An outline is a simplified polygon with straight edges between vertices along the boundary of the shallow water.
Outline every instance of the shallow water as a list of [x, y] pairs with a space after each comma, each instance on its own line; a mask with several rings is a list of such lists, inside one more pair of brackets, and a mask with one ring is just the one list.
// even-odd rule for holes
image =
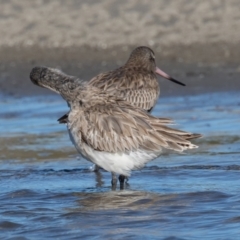
[[0, 202], [0, 239], [78, 239], [82, 238], [99, 239], [239, 239], [240, 229], [240, 102], [239, 93], [230, 93], [217, 93], [194, 96], [167, 98], [160, 98], [153, 114], [164, 117], [170, 117], [176, 120], [176, 126], [185, 130], [201, 133], [205, 136], [194, 142], [199, 145], [198, 149], [182, 154], [166, 153], [158, 159], [149, 163], [142, 171], [134, 171], [125, 190], [112, 191], [110, 183], [111, 175], [103, 170], [99, 174], [89, 171], [90, 163], [78, 157], [77, 153], [68, 138], [65, 126], [58, 124], [56, 120], [69, 109], [60, 97], [47, 96], [34, 98], [11, 98], [1, 97], [0, 108], [0, 179], [1, 183]]

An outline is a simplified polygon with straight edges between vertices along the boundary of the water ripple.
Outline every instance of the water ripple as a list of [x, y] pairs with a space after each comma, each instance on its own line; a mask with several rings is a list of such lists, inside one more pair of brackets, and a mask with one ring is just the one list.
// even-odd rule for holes
[[216, 93], [202, 95], [160, 99], [158, 104], [154, 110], [154, 114], [173, 118], [178, 123], [177, 127], [189, 131], [202, 133], [204, 137], [195, 141], [199, 148], [184, 154], [175, 154], [167, 152], [140, 171], [134, 171], [124, 191], [111, 191], [111, 175], [102, 170], [97, 174], [89, 170], [90, 164], [79, 157], [70, 142], [64, 125], [60, 125], [55, 121], [68, 109], [61, 99], [52, 97], [13, 99], [4, 99], [0, 104], [0, 159], [1, 163], [0, 172], [1, 189], [0, 198], [0, 239], [130, 239], [164, 239], [168, 240], [201, 239], [238, 239], [239, 235], [240, 211], [239, 179], [240, 136], [237, 131], [240, 127], [239, 93]]

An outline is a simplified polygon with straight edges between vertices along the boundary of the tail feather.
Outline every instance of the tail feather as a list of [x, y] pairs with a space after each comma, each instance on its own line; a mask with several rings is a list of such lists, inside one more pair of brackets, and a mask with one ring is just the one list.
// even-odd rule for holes
[[169, 127], [165, 125], [157, 123], [158, 124], [154, 123], [153, 124], [156, 130], [160, 135], [163, 141], [165, 141], [167, 144], [168, 145], [163, 147], [174, 150], [180, 152], [185, 151], [183, 150], [198, 148], [198, 146], [193, 144], [190, 140], [193, 139], [202, 137], [202, 135], [200, 134], [187, 132]]
[[188, 140], [197, 138], [201, 138], [203, 135], [196, 133], [192, 133], [194, 134], [188, 134], [184, 136], [183, 135], [184, 139]]

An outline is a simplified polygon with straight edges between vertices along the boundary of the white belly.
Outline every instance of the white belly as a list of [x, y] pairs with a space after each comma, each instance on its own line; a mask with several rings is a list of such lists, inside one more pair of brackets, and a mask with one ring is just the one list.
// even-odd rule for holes
[[87, 144], [80, 142], [80, 139], [77, 139], [75, 133], [69, 130], [69, 135], [71, 140], [80, 154], [85, 158], [95, 164], [101, 167], [107, 171], [118, 174], [121, 174], [125, 176], [129, 176], [132, 170], [143, 168], [146, 163], [154, 159], [160, 155], [162, 151], [154, 152], [144, 151], [140, 149], [136, 151], [128, 152], [121, 153], [121, 152], [112, 153], [100, 151], [97, 151], [87, 145]]

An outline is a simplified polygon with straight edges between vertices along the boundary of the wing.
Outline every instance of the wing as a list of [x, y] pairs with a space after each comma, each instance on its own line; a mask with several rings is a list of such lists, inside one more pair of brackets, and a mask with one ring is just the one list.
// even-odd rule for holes
[[83, 128], [81, 125], [77, 130], [81, 135], [82, 141], [96, 150], [110, 152], [123, 152], [134, 151], [138, 149], [143, 149], [147, 151], [159, 152], [163, 148], [172, 149], [178, 151], [182, 151], [188, 148], [193, 148], [197, 147], [187, 140], [191, 133], [186, 132], [171, 128], [165, 125], [167, 119], [160, 119], [152, 117], [144, 111], [139, 109], [134, 109], [132, 106], [124, 104], [123, 106], [110, 104], [108, 105], [96, 105], [85, 111], [81, 118], [84, 118], [85, 123]]
[[133, 106], [143, 109], [150, 112], [155, 105], [157, 101], [159, 94], [158, 88], [142, 88], [138, 89], [127, 89], [117, 92], [117, 95], [128, 102]]
[[151, 111], [151, 110], [155, 105], [160, 93], [160, 89], [155, 75], [139, 71], [132, 71], [129, 69], [120, 68], [113, 71], [108, 72], [100, 74], [90, 80], [89, 85], [96, 87], [100, 89], [118, 97], [126, 101], [135, 107], [138, 107], [147, 111]]
[[103, 91], [110, 91], [114, 92], [118, 86], [119, 82], [118, 80], [121, 76], [117, 74], [116, 75], [116, 71], [110, 71], [108, 72], [99, 74], [90, 80], [88, 85], [91, 86], [97, 87], [97, 88], [102, 90]]

